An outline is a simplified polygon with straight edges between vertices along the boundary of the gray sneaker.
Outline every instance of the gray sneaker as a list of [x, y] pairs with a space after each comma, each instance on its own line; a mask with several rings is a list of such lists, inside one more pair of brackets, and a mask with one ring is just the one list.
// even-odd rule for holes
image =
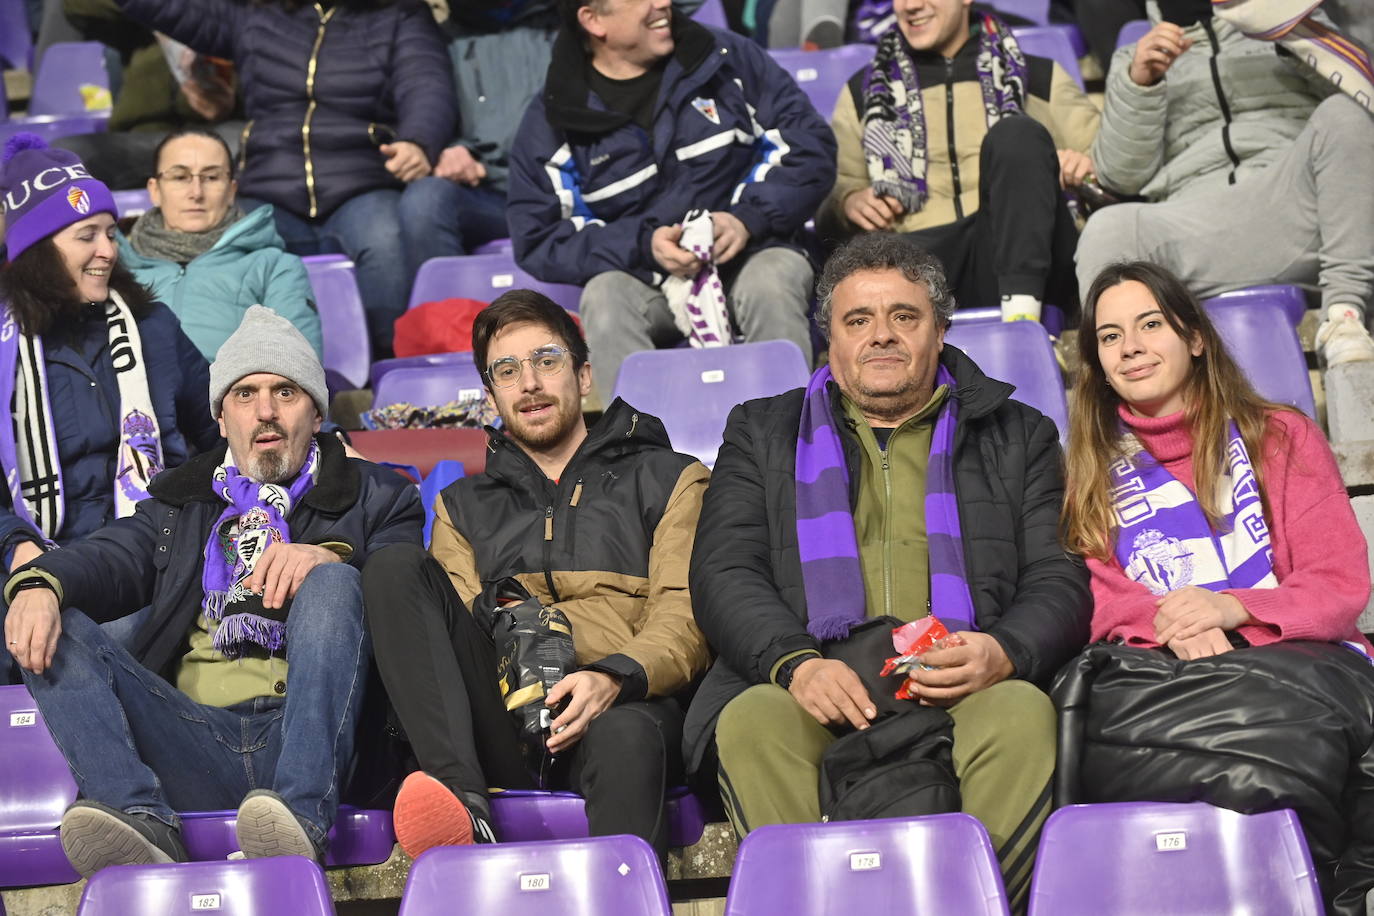
[[237, 812], [236, 835], [240, 849], [246, 858], [262, 858], [280, 856], [302, 856], [323, 864], [324, 851], [315, 844], [300, 821], [279, 794], [270, 790], [256, 789], [247, 794]]
[[[1351, 309], [1351, 314], [1341, 315], [1329, 315], [1319, 327], [1315, 338], [1316, 348], [1324, 363], [1328, 366], [1357, 361], [1374, 360], [1374, 340], [1358, 316]], [[1332, 311], [1339, 310], [1333, 307]]]
[[64, 852], [75, 870], [87, 878], [106, 866], [120, 865], [160, 864], [189, 861], [178, 830], [147, 814], [125, 812], [94, 801], [78, 800], [65, 811], [60, 824], [59, 835]]

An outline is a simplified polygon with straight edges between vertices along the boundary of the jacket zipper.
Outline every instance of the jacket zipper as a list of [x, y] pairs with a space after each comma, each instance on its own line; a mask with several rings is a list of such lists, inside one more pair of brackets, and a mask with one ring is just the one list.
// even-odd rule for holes
[[543, 570], [547, 586], [553, 603], [559, 603], [561, 599], [553, 580], [551, 570], [551, 554], [554, 530], [554, 508], [552, 504], [546, 507], [543, 550]]
[[953, 196], [956, 219], [962, 219], [964, 215], [961, 197], [962, 193], [958, 159], [955, 140], [955, 121], [954, 88], [954, 60], [948, 57], [945, 61], [946, 108], [948, 149], [953, 186]]
[[308, 103], [301, 130], [302, 134], [305, 174], [309, 203], [309, 218], [314, 219], [318, 217], [318, 205], [314, 179], [310, 137], [310, 126], [316, 106], [313, 92], [319, 52], [323, 41], [327, 24], [337, 9], [333, 6], [327, 13], [318, 2], [314, 7], [321, 19], [307, 67], [306, 92]]
[[[880, 450], [885, 499], [884, 512], [883, 589], [884, 615], [892, 616], [892, 490], [890, 474], [889, 451], [886, 447]], [[896, 429], [890, 435], [888, 445], [891, 446], [891, 436], [896, 436]]]
[[1232, 164], [1232, 169], [1228, 176], [1228, 184], [1236, 184], [1236, 169], [1242, 163], [1232, 144], [1230, 130], [1232, 119], [1228, 101], [1224, 93], [1219, 71], [1218, 59], [1220, 52], [1220, 46], [1210, 22], [1204, 19], [1201, 23], [1208, 36], [1212, 51], [1209, 64], [1213, 84], [1223, 119], [1222, 136], [1223, 145]]
[[255, 122], [254, 120], [248, 120], [241, 131], [237, 170], [239, 176], [241, 176], [246, 164], [248, 142]]
[[467, 69], [471, 74], [474, 80], [474, 86], [476, 90], [479, 103], [487, 100], [483, 89], [480, 69], [474, 61], [475, 53], [475, 42], [468, 45], [467, 51], [464, 55], [464, 62]]

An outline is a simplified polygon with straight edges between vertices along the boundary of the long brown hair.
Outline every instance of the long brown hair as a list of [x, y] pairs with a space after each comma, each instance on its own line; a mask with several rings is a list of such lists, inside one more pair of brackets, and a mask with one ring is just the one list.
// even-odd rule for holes
[[[86, 313], [85, 304], [51, 235], [25, 249], [14, 261], [0, 265], [0, 301], [8, 307], [23, 334], [33, 336], [65, 333]], [[136, 319], [144, 317], [154, 301], [152, 294], [116, 259], [110, 266], [109, 287], [121, 295]]]
[[1060, 528], [1066, 546], [1079, 554], [1105, 560], [1111, 555], [1117, 525], [1112, 509], [1109, 465], [1123, 455], [1118, 410], [1123, 401], [1108, 382], [1098, 354], [1096, 307], [1103, 293], [1122, 282], [1134, 281], [1146, 286], [1168, 324], [1184, 341], [1201, 340], [1203, 352], [1194, 358], [1184, 385], [1184, 402], [1194, 441], [1192, 460], [1197, 501], [1215, 530], [1222, 524], [1217, 488], [1209, 483], [1220, 479], [1225, 469], [1229, 421], [1234, 420], [1252, 461], [1266, 516], [1269, 509], [1263, 481], [1262, 460], [1270, 429], [1266, 416], [1272, 411], [1292, 408], [1262, 399], [1227, 351], [1205, 310], [1179, 279], [1162, 267], [1143, 261], [1112, 263], [1095, 278], [1086, 296], [1078, 334], [1080, 364], [1070, 399], [1069, 437], [1066, 465], [1066, 494]]

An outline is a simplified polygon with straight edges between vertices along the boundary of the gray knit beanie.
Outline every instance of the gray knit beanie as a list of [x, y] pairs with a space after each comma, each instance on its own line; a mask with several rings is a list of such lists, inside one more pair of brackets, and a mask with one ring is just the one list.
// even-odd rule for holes
[[294, 381], [311, 397], [322, 416], [328, 416], [328, 395], [324, 370], [312, 346], [295, 326], [265, 306], [253, 305], [246, 311], [239, 327], [221, 346], [210, 368], [210, 407], [212, 418], [220, 417], [222, 401], [232, 385], [246, 376], [257, 373], [272, 373]]

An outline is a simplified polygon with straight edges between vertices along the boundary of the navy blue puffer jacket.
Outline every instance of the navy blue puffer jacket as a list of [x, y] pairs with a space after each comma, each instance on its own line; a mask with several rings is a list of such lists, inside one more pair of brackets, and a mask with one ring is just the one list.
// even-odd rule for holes
[[403, 0], [367, 9], [344, 3], [308, 4], [294, 10], [237, 0], [116, 0], [131, 17], [205, 54], [232, 59], [238, 70], [247, 121], [240, 188], [242, 195], [265, 200], [305, 219], [323, 219], [344, 202], [368, 190], [403, 187], [387, 170], [377, 145], [394, 139], [418, 143], [433, 164], [454, 133], [456, 115], [450, 63], [443, 41], [428, 8], [419, 0]]

